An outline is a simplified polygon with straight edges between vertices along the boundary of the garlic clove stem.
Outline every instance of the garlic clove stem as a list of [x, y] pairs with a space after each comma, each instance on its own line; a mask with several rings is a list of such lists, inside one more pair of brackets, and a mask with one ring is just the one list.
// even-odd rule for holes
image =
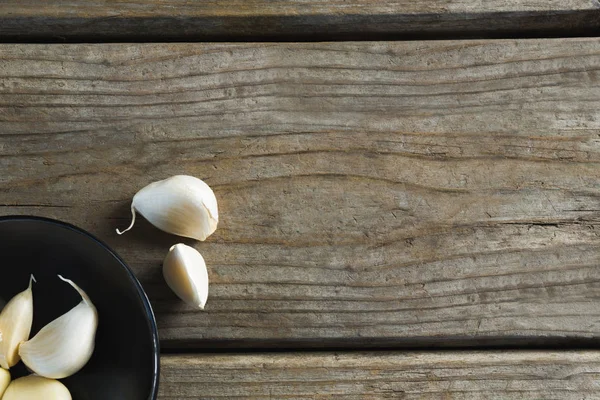
[[59, 275], [60, 279], [70, 284], [81, 295], [82, 300], [77, 306], [44, 327], [31, 339], [21, 344], [19, 348], [19, 353], [24, 363], [30, 370], [39, 375], [48, 378], [61, 379], [73, 375], [86, 365], [93, 353], [95, 345], [95, 337], [98, 324], [98, 315], [95, 307], [86, 293], [73, 282]]
[[135, 223], [136, 212], [138, 212], [152, 224], [163, 231], [180, 236], [187, 237], [203, 241], [216, 230], [218, 222], [218, 207], [216, 198], [211, 188], [203, 181], [195, 177], [184, 175], [177, 175], [167, 179], [151, 183], [137, 192], [133, 199], [131, 206], [132, 218], [131, 225], [122, 231], [117, 229], [117, 234], [122, 234], [132, 228]]
[[207, 301], [209, 284], [207, 268], [204, 259], [196, 249], [181, 243], [171, 247], [163, 263], [163, 275], [168, 285], [175, 293], [179, 297], [188, 304], [196, 308], [203, 309]]
[[1, 398], [3, 400], [72, 400], [71, 394], [66, 386], [59, 381], [38, 376], [32, 375], [20, 378], [12, 381]]
[[16, 365], [19, 361], [18, 348], [20, 344], [28, 339], [30, 334], [33, 318], [33, 304], [32, 283], [36, 280], [32, 275], [27, 289], [13, 297], [6, 305], [0, 314], [0, 367], [7, 369]]

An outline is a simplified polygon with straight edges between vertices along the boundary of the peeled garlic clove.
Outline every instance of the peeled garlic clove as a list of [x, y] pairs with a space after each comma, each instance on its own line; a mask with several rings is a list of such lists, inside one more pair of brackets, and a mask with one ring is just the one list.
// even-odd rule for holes
[[203, 310], [208, 296], [208, 274], [205, 262], [200, 253], [195, 249], [184, 244], [177, 244], [171, 247], [163, 263], [163, 275], [168, 285], [175, 293], [180, 298], [189, 305]]
[[11, 382], [1, 400], [71, 400], [72, 398], [68, 389], [60, 382], [54, 379], [50, 379], [39, 376], [32, 375], [20, 378], [19, 378]]
[[3, 369], [0, 368], [0, 398], [1, 400], [5, 391], [9, 385], [11, 380], [11, 376], [9, 372], [7, 370]]
[[5, 306], [0, 314], [0, 367], [7, 369], [16, 365], [19, 361], [18, 348], [20, 343], [26, 341], [29, 337], [31, 329], [33, 317], [33, 305], [32, 282], [36, 280], [31, 276], [28, 288], [15, 296]]
[[44, 327], [30, 340], [21, 344], [19, 348], [19, 353], [24, 363], [30, 370], [39, 375], [48, 378], [61, 379], [72, 375], [79, 371], [90, 359], [94, 350], [96, 333], [98, 322], [97, 310], [85, 292], [73, 282], [59, 275], [59, 278], [68, 283], [80, 293], [82, 300], [77, 306]]
[[211, 188], [203, 181], [195, 177], [183, 175], [178, 175], [170, 178], [152, 183], [142, 189], [135, 195], [131, 206], [132, 216], [132, 221], [129, 227], [122, 231], [117, 230], [117, 234], [121, 234], [131, 229], [135, 222], [136, 211], [146, 218], [149, 222], [158, 228], [169, 233], [203, 241], [215, 231], [218, 223], [218, 210], [216, 198]]

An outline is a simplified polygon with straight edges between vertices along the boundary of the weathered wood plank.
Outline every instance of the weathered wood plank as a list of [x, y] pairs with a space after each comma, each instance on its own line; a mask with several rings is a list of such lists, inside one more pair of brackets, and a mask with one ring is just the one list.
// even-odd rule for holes
[[[356, 341], [362, 345], [385, 342], [408, 345], [484, 341], [548, 340], [598, 338], [600, 331], [600, 79], [600, 40], [596, 39], [562, 40], [283, 44], [58, 45], [0, 45], [0, 213], [45, 215], [72, 222], [100, 236], [130, 263], [148, 291], [157, 314], [164, 346], [229, 344], [249, 346], [280, 341], [318, 345]], [[195, 312], [178, 302], [163, 282], [159, 266], [169, 246], [180, 239], [156, 231], [143, 221], [121, 238], [113, 230], [129, 223], [129, 198], [146, 183], [178, 173], [197, 175], [213, 186], [220, 202], [221, 224], [209, 241], [197, 245], [209, 263], [212, 286], [206, 313]]]
[[381, 1], [363, 0], [338, 0], [316, 1], [292, 0], [225, 0], [213, 1], [161, 0], [61, 2], [49, 2], [41, 0], [4, 0], [0, 5], [0, 40], [8, 41], [43, 40], [59, 41], [70, 40], [164, 40], [169, 39], [188, 40], [262, 38], [295, 38], [329, 40], [336, 38], [352, 38], [360, 40], [391, 35], [446, 38], [449, 34], [455, 37], [474, 36], [478, 37], [508, 35], [540, 35], [557, 34], [570, 36], [595, 33], [600, 25], [598, 0], [510, 0], [491, 2], [471, 0], [421, 1], [411, 0]]
[[393, 398], [406, 400], [415, 399], [500, 399], [504, 400], [519, 399], [600, 399], [600, 353], [596, 351], [582, 352], [510, 352], [386, 353], [333, 353], [232, 355], [163, 355], [160, 393], [159, 399], [241, 398], [252, 399], [272, 398], [283, 399], [318, 399], [322, 398], [375, 399]]

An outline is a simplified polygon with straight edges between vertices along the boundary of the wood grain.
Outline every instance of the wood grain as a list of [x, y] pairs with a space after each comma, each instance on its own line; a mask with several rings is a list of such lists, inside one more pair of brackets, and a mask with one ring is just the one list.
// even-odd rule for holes
[[583, 352], [511, 352], [387, 353], [309, 353], [238, 355], [169, 355], [163, 357], [159, 399], [214, 399], [218, 398], [261, 399], [269, 398], [286, 399], [319, 399], [323, 398], [364, 399], [473, 399], [550, 399], [575, 400], [600, 398], [600, 353], [595, 351]]
[[[318, 346], [345, 343], [404, 345], [432, 345], [530, 342], [595, 339], [600, 335], [600, 40], [596, 39], [540, 40], [281, 44], [1, 45], [0, 59], [0, 214], [37, 214], [71, 222], [101, 237], [129, 262], [146, 288], [158, 317], [164, 347], [274, 344]], [[198, 176], [213, 186], [220, 205], [221, 219], [218, 231], [205, 242], [196, 244], [210, 267], [211, 291], [206, 312], [195, 312], [178, 301], [162, 281], [160, 265], [169, 247], [182, 239], [158, 232], [143, 220], [122, 237], [113, 232], [129, 224], [129, 202], [135, 192], [152, 181], [183, 173]]]
[[494, 37], [510, 35], [533, 35], [545, 37], [549, 35], [595, 35], [600, 25], [599, 0], [506, 0], [499, 2], [464, 0], [427, 1], [403, 0], [388, 1], [358, 0], [332, 0], [322, 1], [286, 0], [227, 0], [205, 1], [169, 0], [125, 0], [70, 2], [50, 2], [39, 0], [4, 0], [0, 5], [0, 41], [26, 41], [31, 40], [54, 41], [99, 41], [206, 40], [216, 39], [223, 40], [256, 38], [265, 39], [317, 39], [321, 40], [348, 39], [360, 40], [387, 37], [446, 38], [450, 35], [454, 37]]

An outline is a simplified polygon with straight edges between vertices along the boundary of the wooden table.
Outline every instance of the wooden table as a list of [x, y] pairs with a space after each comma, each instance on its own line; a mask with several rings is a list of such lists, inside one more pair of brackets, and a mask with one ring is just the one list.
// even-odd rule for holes
[[[374, 1], [226, 0], [209, 2], [174, 0], [98, 1], [50, 5], [40, 0], [5, 0], [0, 9], [0, 213], [40, 215], [73, 223], [102, 238], [128, 262], [148, 292], [157, 317], [163, 350], [160, 399], [250, 398], [437, 399], [600, 399], [600, 39], [575, 37], [596, 35], [600, 26], [600, 4], [597, 0], [417, 1]], [[206, 258], [212, 286], [206, 312], [195, 312], [181, 303], [163, 282], [160, 265], [169, 247], [181, 239], [159, 232], [143, 220], [122, 237], [113, 232], [129, 223], [129, 203], [135, 191], [150, 182], [181, 173], [201, 177], [214, 188], [220, 207], [220, 228], [204, 243], [193, 243]]]

